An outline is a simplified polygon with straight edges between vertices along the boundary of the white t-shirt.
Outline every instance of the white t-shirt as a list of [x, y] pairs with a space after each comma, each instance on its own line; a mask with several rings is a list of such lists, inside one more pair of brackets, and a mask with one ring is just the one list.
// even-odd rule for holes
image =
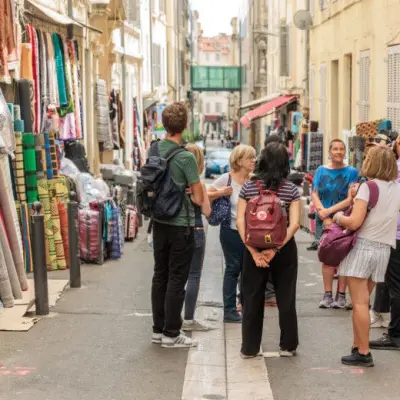
[[[390, 182], [375, 179], [372, 181], [376, 182], [379, 188], [379, 196], [377, 204], [369, 213], [361, 228], [358, 236], [362, 238], [381, 243], [387, 244], [395, 248], [396, 244], [397, 219], [400, 208], [400, 186], [396, 181]], [[359, 199], [369, 202], [370, 193], [367, 184], [362, 184], [355, 199]]]
[[[243, 185], [236, 183], [232, 178], [231, 180], [232, 194], [230, 198], [231, 206], [231, 229], [237, 230], [236, 223], [237, 212], [237, 208], [239, 197], [239, 195]], [[215, 189], [219, 190], [228, 185], [229, 173], [225, 173], [220, 176], [212, 185]]]

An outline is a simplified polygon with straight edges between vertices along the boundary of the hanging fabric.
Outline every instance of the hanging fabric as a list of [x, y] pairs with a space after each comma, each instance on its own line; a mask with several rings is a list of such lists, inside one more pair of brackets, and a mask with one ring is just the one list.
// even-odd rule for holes
[[110, 93], [109, 102], [109, 113], [111, 126], [112, 138], [113, 146], [114, 150], [116, 150], [120, 149], [119, 133], [118, 118], [118, 109], [116, 92], [113, 88]]

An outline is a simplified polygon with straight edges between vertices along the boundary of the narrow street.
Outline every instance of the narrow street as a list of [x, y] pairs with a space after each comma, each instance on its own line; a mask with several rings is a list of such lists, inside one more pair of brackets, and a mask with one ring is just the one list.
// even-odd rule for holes
[[[285, 359], [273, 357], [278, 349], [278, 326], [276, 309], [266, 309], [263, 349], [271, 358], [252, 360], [241, 360], [239, 356], [240, 342], [240, 325], [228, 326], [221, 323], [222, 256], [216, 228], [209, 228], [207, 252], [197, 317], [203, 317], [217, 329], [208, 332], [194, 333], [200, 341], [199, 349], [185, 350], [166, 350], [150, 343], [151, 316], [149, 291], [152, 273], [152, 254], [148, 247], [144, 233], [134, 244], [128, 244], [123, 260], [119, 262], [108, 262], [103, 266], [83, 266], [83, 289], [67, 289], [49, 317], [39, 321], [28, 333], [0, 332], [0, 399], [41, 400], [128, 400], [198, 400], [202, 399], [307, 400], [369, 399], [392, 400], [400, 389], [400, 383], [396, 377], [398, 357], [396, 352], [374, 352], [376, 367], [371, 369], [342, 368], [339, 358], [348, 351], [351, 344], [351, 312], [317, 309], [321, 288], [320, 268], [315, 254], [305, 251], [310, 237], [302, 232], [296, 235], [300, 251], [300, 263], [298, 285], [298, 307], [301, 342], [297, 358]], [[63, 273], [57, 272], [50, 277], [64, 279]], [[372, 332], [374, 337], [381, 333], [379, 329]]]

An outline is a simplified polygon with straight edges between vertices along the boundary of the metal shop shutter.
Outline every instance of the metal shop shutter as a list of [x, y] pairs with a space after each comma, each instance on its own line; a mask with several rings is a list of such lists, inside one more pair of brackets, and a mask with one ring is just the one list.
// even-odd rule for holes
[[400, 131], [400, 45], [396, 45], [388, 48], [388, 89], [387, 112], [387, 118], [392, 121], [393, 130]]
[[370, 102], [370, 67], [371, 63], [370, 54], [370, 50], [360, 51], [359, 70], [359, 100], [358, 104], [359, 112], [359, 122], [366, 122], [369, 120]]

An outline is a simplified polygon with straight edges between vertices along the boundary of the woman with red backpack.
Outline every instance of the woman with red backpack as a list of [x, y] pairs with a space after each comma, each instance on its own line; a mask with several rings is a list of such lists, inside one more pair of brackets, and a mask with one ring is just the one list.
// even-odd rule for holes
[[242, 343], [241, 354], [243, 358], [252, 358], [259, 355], [263, 329], [264, 309], [264, 298], [267, 281], [270, 274], [275, 288], [281, 333], [280, 342], [280, 355], [288, 357], [295, 355], [298, 344], [298, 331], [296, 305], [296, 290], [298, 263], [297, 248], [294, 236], [300, 225], [300, 196], [297, 187], [291, 182], [287, 180], [290, 170], [288, 153], [284, 145], [279, 143], [269, 143], [261, 153], [254, 177], [243, 185], [239, 198], [237, 216], [237, 226], [241, 237], [246, 247], [243, 262], [243, 280], [242, 284], [244, 301], [242, 327]]

